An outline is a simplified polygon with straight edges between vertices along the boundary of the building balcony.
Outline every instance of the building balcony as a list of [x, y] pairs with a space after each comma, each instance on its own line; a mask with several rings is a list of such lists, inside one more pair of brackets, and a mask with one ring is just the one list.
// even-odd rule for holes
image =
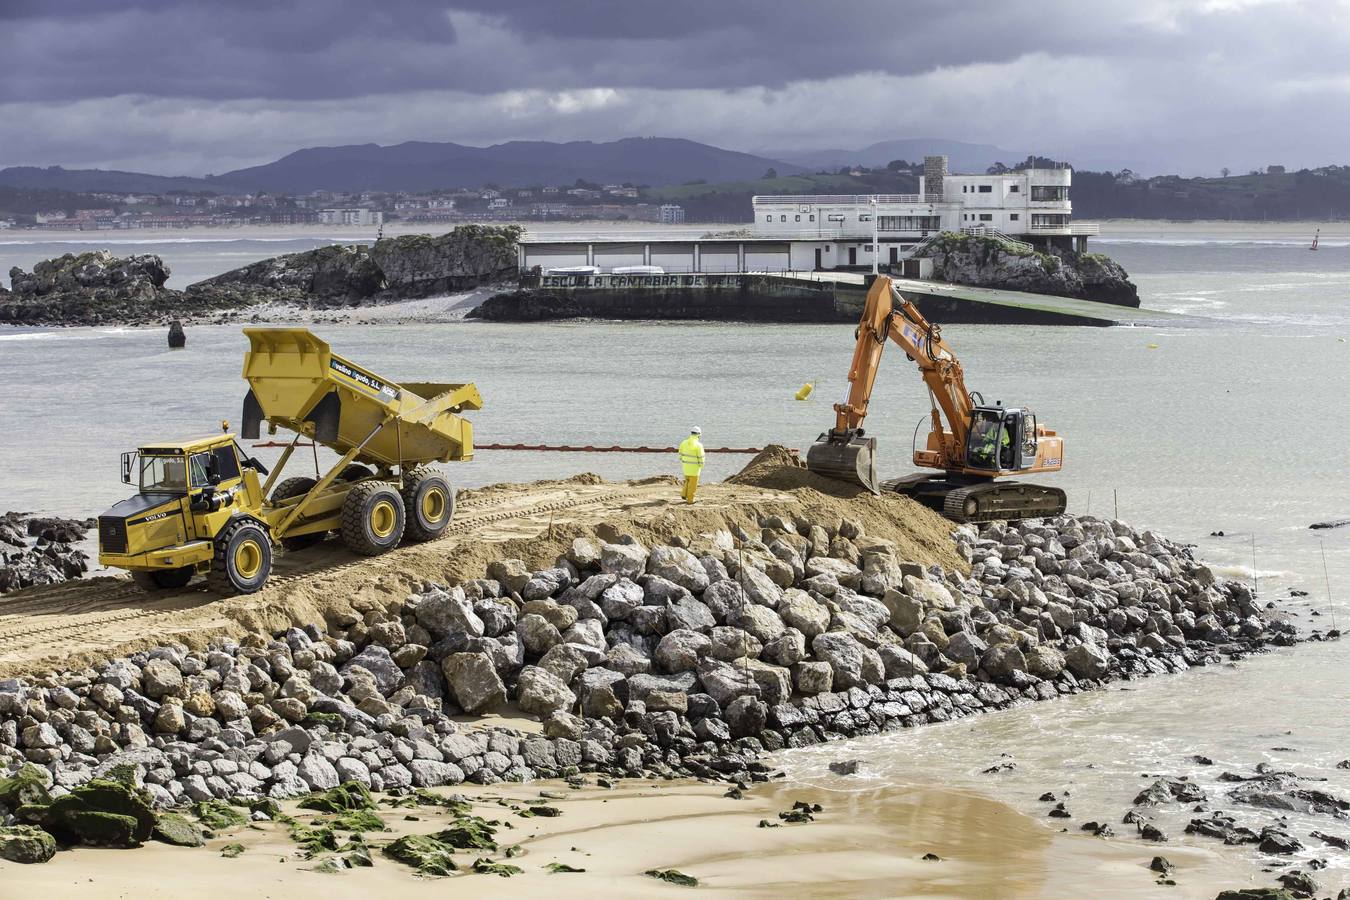
[[1059, 225], [1042, 225], [1034, 224], [1027, 227], [1026, 233], [1034, 235], [1066, 235], [1070, 236], [1089, 235], [1095, 235], [1100, 233], [1100, 225], [1096, 223], [1067, 223]]

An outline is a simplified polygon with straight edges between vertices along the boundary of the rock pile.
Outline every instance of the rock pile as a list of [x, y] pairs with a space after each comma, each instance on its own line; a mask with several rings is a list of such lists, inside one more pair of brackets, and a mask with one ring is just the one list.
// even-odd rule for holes
[[[56, 796], [118, 766], [133, 766], [159, 806], [222, 798], [285, 797], [350, 782], [385, 790], [599, 771], [625, 775], [689, 775], [744, 780], [767, 778], [758, 753], [938, 721], [1093, 688], [1111, 679], [1175, 671], [1293, 639], [1290, 627], [1264, 619], [1244, 585], [1219, 581], [1183, 547], [1116, 522], [1070, 518], [957, 529], [956, 541], [971, 561], [970, 576], [908, 564], [856, 522], [794, 522], [770, 515], [757, 533], [717, 531], [648, 548], [627, 537], [608, 543], [580, 537], [553, 567], [533, 572], [518, 560], [497, 560], [482, 578], [451, 587], [429, 584], [402, 603], [336, 621], [194, 652], [173, 644], [79, 672], [0, 682], [0, 759], [46, 767]], [[452, 722], [451, 716], [512, 706], [544, 722], [538, 735]]]
[[10, 270], [12, 293], [0, 299], [0, 321], [22, 324], [92, 324], [101, 322], [138, 321], [165, 314], [177, 306], [179, 293], [164, 287], [170, 272], [159, 256], [147, 254], [118, 258], [104, 249], [78, 254], [68, 254], [38, 263], [30, 274], [17, 266]]
[[79, 577], [89, 570], [88, 555], [73, 545], [85, 540], [87, 530], [96, 526], [95, 520], [73, 520], [54, 517], [34, 517], [18, 512], [6, 512], [0, 519], [0, 594], [26, 587], [53, 584]]
[[461, 225], [441, 236], [408, 235], [378, 240], [372, 245], [329, 246], [267, 259], [188, 286], [189, 296], [214, 299], [220, 306], [247, 306], [265, 302], [316, 303], [326, 306], [351, 306], [442, 294], [497, 280], [514, 273], [517, 265], [516, 242], [521, 232], [516, 226]]
[[934, 260], [934, 277], [953, 283], [1079, 298], [1132, 307], [1140, 305], [1136, 286], [1129, 281], [1128, 274], [1118, 263], [1103, 255], [1055, 248], [1045, 253], [1022, 248], [993, 237], [966, 234], [944, 233], [920, 253]]

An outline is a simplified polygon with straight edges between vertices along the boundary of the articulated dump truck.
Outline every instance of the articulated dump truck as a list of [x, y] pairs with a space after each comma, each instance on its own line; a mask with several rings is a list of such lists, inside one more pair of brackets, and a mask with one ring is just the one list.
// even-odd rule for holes
[[[243, 403], [241, 438], [258, 439], [265, 420], [271, 435], [282, 429], [295, 433], [271, 471], [246, 451], [233, 434], [225, 433], [188, 441], [148, 444], [122, 455], [122, 480], [140, 491], [99, 516], [99, 563], [129, 570], [136, 583], [147, 590], [183, 588], [198, 573], [221, 595], [259, 591], [270, 575], [274, 545], [296, 551], [337, 533], [350, 549], [365, 556], [383, 553], [406, 541], [427, 541], [442, 535], [454, 515], [454, 493], [448, 479], [430, 463], [471, 460], [473, 451], [472, 424], [459, 413], [483, 407], [475, 384], [393, 383], [334, 354], [327, 343], [303, 328], [245, 328], [250, 345], [242, 375], [250, 386]], [[304, 437], [331, 450], [340, 457], [326, 472], [313, 476], [280, 477]]]

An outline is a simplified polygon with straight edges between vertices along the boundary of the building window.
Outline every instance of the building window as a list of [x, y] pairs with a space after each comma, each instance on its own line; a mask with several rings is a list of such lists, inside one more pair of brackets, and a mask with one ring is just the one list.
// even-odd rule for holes
[[766, 222], [772, 222], [772, 215], [766, 215]]
[[967, 194], [968, 190], [968, 186], [964, 185], [962, 187], [962, 192]]
[[872, 220], [872, 216], [869, 214], [862, 214], [858, 216], [858, 222], [869, 222]]
[[1010, 185], [1009, 190], [1010, 193], [1020, 193], [1020, 185], [1014, 183], [1014, 184]]
[[799, 222], [801, 221], [801, 217], [799, 214], [794, 216], [794, 220], [795, 222]]
[[1035, 202], [1058, 201], [1064, 201], [1068, 200], [1068, 186], [1047, 186], [1033, 185], [1031, 188], [1031, 195], [1030, 199]]
[[816, 218], [815, 214], [811, 214], [810, 216], [809, 214], [809, 221], [811, 222], [815, 222]]
[[786, 216], [787, 215], [784, 214], [780, 215], [780, 221], [782, 222], [786, 222]]
[[1010, 221], [1019, 221], [1019, 213], [1010, 213], [1009, 217]]
[[983, 213], [979, 215], [979, 221], [993, 221], [993, 214]]
[[992, 193], [992, 185], [978, 185], [978, 193]]
[[885, 232], [907, 232], [936, 229], [940, 228], [940, 216], [891, 216], [883, 215], [878, 218], [878, 230]]

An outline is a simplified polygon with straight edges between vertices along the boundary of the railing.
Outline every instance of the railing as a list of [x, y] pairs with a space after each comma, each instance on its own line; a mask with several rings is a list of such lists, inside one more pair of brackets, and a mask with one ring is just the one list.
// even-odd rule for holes
[[912, 204], [955, 203], [960, 201], [947, 201], [944, 194], [903, 194], [899, 195], [881, 194], [879, 195], [757, 195], [751, 198], [754, 205], [837, 205], [845, 204], [863, 206], [870, 205], [874, 197], [878, 204]]
[[966, 226], [961, 229], [962, 233], [977, 236], [989, 237], [1020, 251], [1029, 252], [1035, 250], [1030, 244], [1013, 238], [990, 226]]
[[1094, 223], [1066, 223], [1062, 224], [1050, 225], [1032, 224], [1029, 228], [1031, 233], [1080, 235], [1094, 235], [1100, 233], [1100, 224]]

